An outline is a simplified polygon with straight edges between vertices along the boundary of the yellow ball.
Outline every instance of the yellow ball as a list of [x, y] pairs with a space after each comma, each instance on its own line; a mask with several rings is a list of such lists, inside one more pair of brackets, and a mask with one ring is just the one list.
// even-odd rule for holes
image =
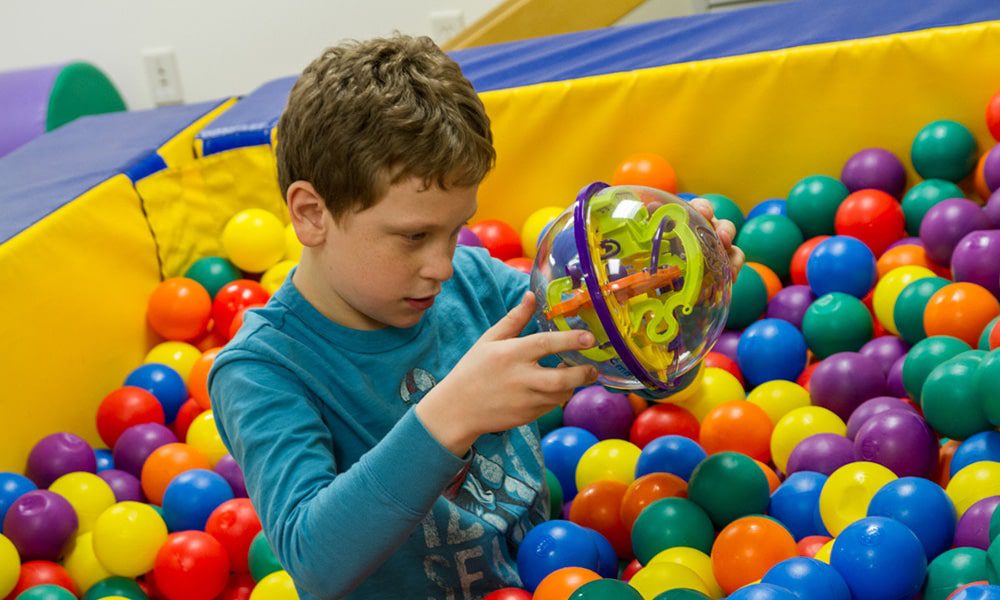
[[678, 564], [687, 568], [697, 574], [709, 591], [709, 596], [714, 600], [722, 598], [724, 594], [714, 575], [712, 564], [710, 556], [694, 548], [678, 546], [661, 551], [650, 560], [647, 566], [660, 563], [669, 563]]
[[786, 472], [788, 460], [792, 451], [798, 443], [807, 437], [821, 433], [834, 433], [840, 435], [846, 435], [846, 425], [842, 419], [830, 410], [816, 406], [808, 406], [800, 408], [793, 409], [782, 417], [775, 426], [771, 438], [771, 445], [772, 460], [781, 472]]
[[13, 543], [4, 535], [0, 533], [0, 597], [5, 597], [13, 590], [16, 585], [20, 575], [20, 571], [21, 561], [17, 550]]
[[614, 439], [600, 441], [589, 448], [582, 456], [577, 465], [575, 477], [578, 491], [597, 481], [611, 480], [629, 484], [634, 480], [635, 468], [642, 450], [637, 446], [627, 441]]
[[174, 369], [186, 381], [193, 366], [203, 354], [194, 346], [185, 342], [175, 341], [166, 341], [157, 345], [149, 351], [144, 360], [144, 364], [155, 363], [164, 364]]
[[1000, 495], [1000, 463], [992, 461], [980, 461], [965, 466], [953, 476], [946, 487], [946, 492], [954, 504], [959, 517], [963, 515], [967, 509], [980, 500], [992, 496]]
[[157, 553], [166, 540], [168, 533], [166, 525], [158, 513], [150, 506], [139, 502], [125, 501], [116, 504], [106, 510], [98, 517], [93, 530], [93, 541], [94, 551], [102, 566], [113, 574], [133, 578], [143, 574], [153, 568]]
[[564, 209], [557, 207], [552, 206], [539, 209], [532, 213], [525, 221], [521, 229], [521, 238], [522, 246], [526, 256], [533, 259], [537, 253], [537, 245], [542, 232], [552, 221], [562, 213]]
[[790, 381], [780, 380], [772, 380], [759, 385], [748, 394], [747, 400], [763, 409], [775, 426], [783, 416], [795, 409], [810, 406], [811, 401], [809, 392], [799, 384]]
[[250, 596], [250, 600], [298, 600], [299, 597], [295, 589], [293, 581], [289, 574], [283, 570], [279, 570], [268, 575], [260, 580], [253, 589]]
[[71, 549], [64, 560], [63, 565], [71, 577], [83, 593], [99, 581], [114, 575], [102, 566], [94, 553], [92, 533], [88, 532], [77, 536]]
[[699, 368], [694, 380], [685, 388], [665, 398], [656, 400], [656, 402], [668, 404], [675, 404], [682, 407], [693, 399], [696, 395], [700, 393], [701, 387], [704, 381], [706, 368]]
[[295, 260], [284, 260], [279, 262], [266, 271], [261, 279], [261, 284], [272, 296], [284, 282], [292, 268], [299, 264]]
[[724, 369], [712, 367], [702, 368], [701, 382], [697, 389], [689, 398], [676, 404], [693, 413], [700, 423], [713, 408], [729, 401], [745, 399], [746, 393], [736, 377]]
[[874, 290], [872, 301], [876, 317], [885, 329], [895, 335], [899, 333], [895, 325], [894, 316], [894, 307], [897, 299], [907, 285], [912, 282], [924, 278], [936, 276], [933, 271], [924, 267], [910, 265], [898, 267], [885, 274], [877, 283]]
[[824, 524], [832, 536], [838, 535], [850, 524], [867, 516], [868, 506], [873, 496], [886, 484], [898, 478], [890, 469], [877, 463], [858, 461], [840, 467], [829, 476], [821, 491], [819, 502], [820, 515]]
[[836, 538], [833, 538], [825, 543], [817, 552], [814, 558], [827, 564], [830, 564], [832, 551]]
[[91, 531], [97, 518], [116, 501], [114, 493], [109, 484], [95, 474], [84, 472], [72, 472], [60, 477], [50, 485], [49, 490], [65, 498], [75, 510], [78, 520], [77, 534], [82, 534]]
[[286, 251], [284, 227], [275, 215], [265, 210], [255, 208], [243, 210], [230, 219], [223, 230], [222, 245], [230, 261], [239, 268], [250, 273], [262, 273], [282, 259]]
[[229, 452], [224, 445], [215, 422], [212, 410], [207, 410], [195, 417], [187, 431], [186, 443], [195, 448], [205, 456], [213, 467], [222, 458]]
[[292, 224], [290, 223], [285, 227], [284, 234], [285, 249], [284, 258], [286, 260], [291, 260], [297, 263], [300, 261], [303, 248], [303, 246], [297, 237], [296, 233]]
[[667, 591], [677, 589], [690, 589], [709, 595], [709, 589], [699, 576], [689, 568], [679, 564], [668, 562], [651, 563], [635, 573], [628, 583], [640, 593], [644, 600], [652, 600]]

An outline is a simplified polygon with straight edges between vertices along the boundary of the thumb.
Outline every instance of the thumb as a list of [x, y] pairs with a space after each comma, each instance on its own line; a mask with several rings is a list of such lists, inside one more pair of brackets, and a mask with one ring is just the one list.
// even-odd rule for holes
[[499, 321], [495, 325], [485, 332], [480, 339], [487, 341], [494, 341], [517, 338], [533, 316], [536, 303], [534, 295], [530, 292], [526, 292], [519, 304], [512, 309]]

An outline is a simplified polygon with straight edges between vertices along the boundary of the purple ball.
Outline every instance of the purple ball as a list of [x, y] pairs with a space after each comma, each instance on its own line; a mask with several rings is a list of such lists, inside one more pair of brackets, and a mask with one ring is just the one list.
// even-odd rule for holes
[[936, 436], [924, 419], [914, 412], [898, 409], [892, 409], [873, 416], [865, 421], [858, 431], [854, 440], [855, 459], [878, 463], [890, 469], [899, 477], [913, 476], [918, 477], [928, 477], [937, 464], [939, 447]]
[[602, 386], [596, 385], [584, 388], [573, 395], [563, 409], [563, 426], [579, 427], [593, 433], [599, 440], [614, 439], [627, 439], [635, 414], [626, 395], [609, 391]]
[[733, 330], [724, 330], [717, 341], [712, 351], [722, 354], [728, 357], [733, 361], [738, 363], [737, 354], [737, 349], [740, 337], [742, 332]]
[[902, 163], [893, 153], [881, 148], [869, 148], [860, 151], [853, 155], [844, 165], [840, 179], [852, 193], [858, 190], [872, 188], [880, 190], [899, 198], [906, 187], [906, 172]]
[[77, 515], [71, 504], [63, 497], [47, 490], [36, 490], [26, 493], [14, 502], [8, 510], [3, 522], [3, 532], [17, 548], [22, 561], [39, 560], [55, 561], [60, 559], [78, 527]]
[[158, 448], [167, 444], [178, 442], [176, 435], [166, 426], [155, 423], [144, 423], [127, 428], [115, 443], [113, 451], [113, 459], [117, 469], [125, 471], [141, 479], [142, 467], [149, 455]]
[[830, 356], [823, 360], [815, 369], [810, 380], [809, 389], [814, 405], [829, 409], [846, 421], [857, 407], [866, 400], [885, 394], [886, 376], [879, 364], [856, 352], [841, 352]]
[[924, 246], [923, 242], [921, 241], [919, 237], [908, 237], [901, 239], [894, 242], [887, 247], [886, 250], [887, 251], [898, 246], [907, 245], [914, 245], [923, 248]]
[[942, 265], [950, 264], [953, 251], [961, 239], [972, 231], [988, 229], [989, 222], [984, 211], [973, 201], [962, 198], [952, 198], [940, 202], [929, 209], [920, 224], [920, 236], [928, 256], [934, 261]]
[[953, 546], [958, 547], [972, 547], [987, 550], [990, 545], [989, 530], [991, 519], [995, 510], [1000, 502], [1000, 496], [991, 496], [975, 502], [959, 519], [956, 526]]
[[885, 373], [888, 373], [894, 363], [908, 352], [909, 348], [908, 344], [899, 338], [891, 335], [885, 335], [873, 339], [866, 343], [860, 348], [859, 353], [879, 363]]
[[989, 152], [984, 162], [983, 171], [984, 179], [987, 186], [991, 192], [1000, 189], [1000, 144], [993, 147]]
[[244, 476], [241, 469], [235, 460], [231, 455], [225, 454], [216, 464], [213, 468], [214, 471], [222, 476], [230, 485], [236, 498], [246, 498], [248, 495], [245, 484]]
[[457, 244], [460, 245], [478, 247], [483, 247], [482, 241], [479, 238], [471, 229], [463, 226], [458, 233]]
[[987, 201], [983, 210], [992, 228], [1000, 228], [1000, 189], [993, 192]]
[[776, 293], [769, 303], [767, 309], [766, 317], [785, 320], [801, 330], [803, 318], [809, 307], [816, 299], [809, 285], [792, 285], [782, 289]]
[[887, 396], [880, 396], [863, 402], [852, 414], [847, 422], [847, 437], [854, 440], [858, 431], [865, 422], [870, 418], [876, 415], [893, 409], [906, 410], [917, 414], [916, 410], [909, 404], [897, 397]]
[[96, 474], [97, 466], [96, 455], [92, 447], [80, 437], [70, 433], [63, 432], [49, 435], [42, 439], [32, 448], [27, 461], [26, 476], [33, 481], [40, 488], [46, 488], [59, 477], [68, 473], [82, 471]]
[[117, 502], [129, 501], [146, 502], [146, 499], [143, 493], [140, 480], [135, 476], [128, 472], [117, 469], [109, 469], [96, 474], [101, 478], [110, 486], [115, 496]]
[[956, 246], [952, 255], [951, 267], [955, 282], [969, 282], [977, 284], [987, 289], [996, 297], [1000, 297], [1000, 229], [974, 231], [963, 237]]
[[842, 466], [855, 461], [853, 443], [844, 436], [830, 433], [810, 435], [798, 443], [791, 452], [787, 464], [788, 475], [801, 471], [812, 471], [821, 473], [828, 476]]
[[902, 356], [892, 366], [888, 372], [886, 385], [888, 394], [895, 397], [902, 398], [908, 397], [908, 394], [903, 383], [902, 372], [906, 357]]

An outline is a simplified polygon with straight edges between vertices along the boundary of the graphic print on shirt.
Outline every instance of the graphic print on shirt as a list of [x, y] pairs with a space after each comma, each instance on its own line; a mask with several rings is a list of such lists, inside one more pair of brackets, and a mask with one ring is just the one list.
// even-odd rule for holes
[[436, 384], [434, 376], [424, 369], [414, 368], [407, 373], [400, 384], [400, 396], [403, 402], [407, 405], [414, 405], [420, 401]]

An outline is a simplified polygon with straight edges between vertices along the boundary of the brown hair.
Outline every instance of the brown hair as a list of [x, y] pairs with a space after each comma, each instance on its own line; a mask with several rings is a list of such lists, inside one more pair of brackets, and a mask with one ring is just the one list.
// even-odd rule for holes
[[291, 90], [287, 106], [278, 123], [276, 151], [279, 183], [283, 196], [292, 182], [299, 180], [311, 182], [335, 218], [371, 207], [383, 196], [389, 186], [411, 176], [423, 179], [426, 186], [463, 187], [480, 183], [496, 161], [489, 121], [479, 97], [456, 63], [428, 38], [398, 35], [359, 42], [351, 41], [327, 49], [306, 68]]

